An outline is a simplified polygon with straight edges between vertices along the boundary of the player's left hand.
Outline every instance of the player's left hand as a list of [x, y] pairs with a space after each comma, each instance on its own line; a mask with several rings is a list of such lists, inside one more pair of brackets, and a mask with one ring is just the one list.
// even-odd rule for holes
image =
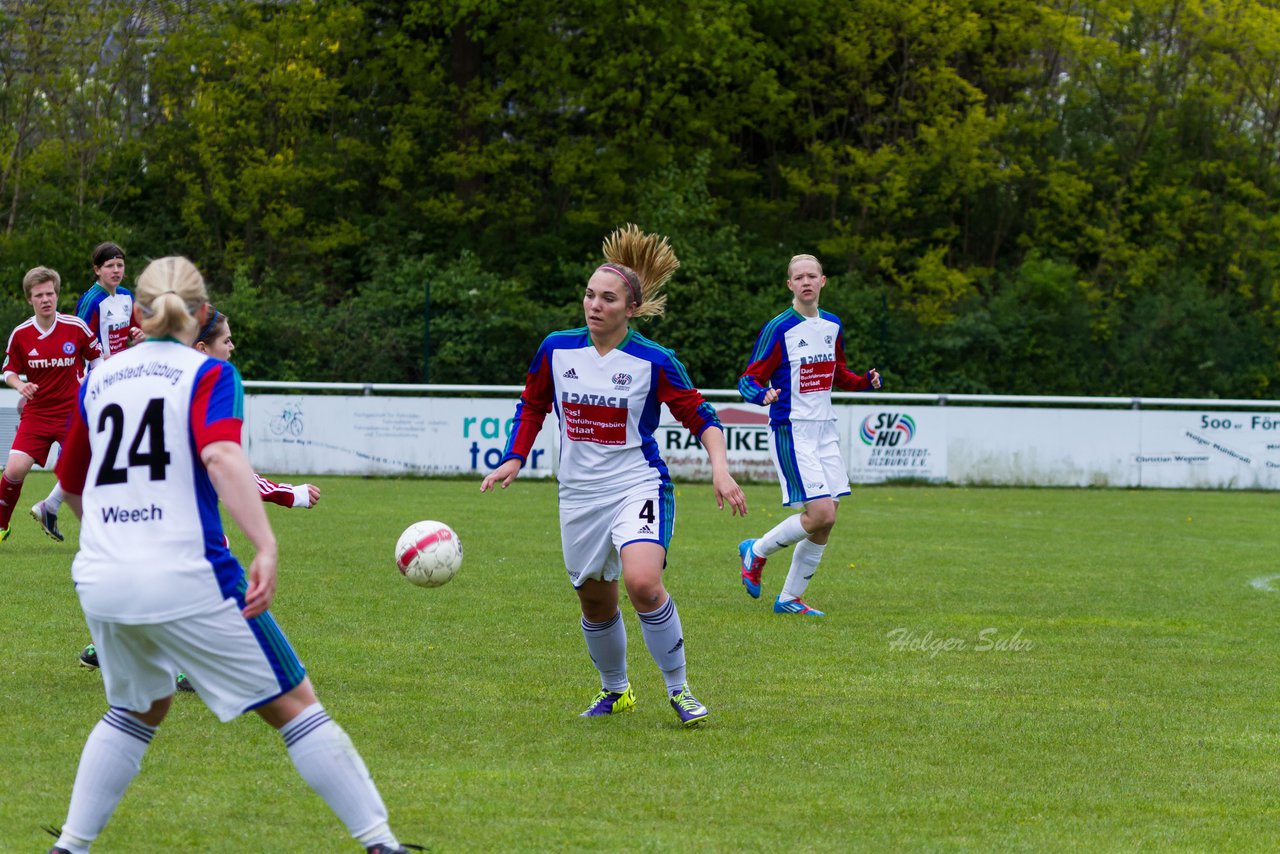
[[309, 483], [304, 485], [307, 489], [309, 500], [309, 507], [314, 507], [320, 499], [320, 490], [318, 486]]
[[741, 489], [734, 479], [727, 472], [722, 474], [713, 474], [713, 486], [715, 490], [718, 508], [722, 510], [727, 500], [730, 505], [734, 515], [747, 515], [747, 506], [745, 497]]
[[872, 389], [880, 389], [882, 385], [882, 379], [876, 368], [872, 367], [868, 372], [867, 377]]
[[129, 334], [129, 344], [130, 346], [138, 344], [146, 340], [146, 335], [140, 327], [131, 327]]

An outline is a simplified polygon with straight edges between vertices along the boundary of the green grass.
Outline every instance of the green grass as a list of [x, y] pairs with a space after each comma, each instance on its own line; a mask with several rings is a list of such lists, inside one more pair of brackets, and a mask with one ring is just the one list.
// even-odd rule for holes
[[[553, 484], [519, 481], [504, 494], [480, 496], [477, 482], [323, 478], [324, 499], [314, 511], [269, 509], [282, 544], [281, 581], [273, 612], [297, 647], [327, 708], [351, 735], [378, 782], [399, 836], [437, 851], [1118, 850], [1274, 849], [1280, 842], [1280, 740], [1276, 726], [1277, 595], [1250, 587], [1253, 578], [1277, 573], [1276, 496], [1260, 493], [875, 487], [857, 490], [846, 507], [808, 598], [831, 616], [821, 620], [774, 616], [769, 610], [790, 559], [785, 552], [765, 569], [764, 598], [750, 601], [737, 580], [736, 544], [780, 520], [775, 486], [749, 486], [752, 515], [745, 521], [716, 512], [708, 485], [683, 484], [667, 580], [685, 624], [691, 685], [714, 716], [701, 730], [679, 730], [630, 608], [624, 607], [637, 711], [612, 720], [577, 719], [599, 684], [580, 637], [577, 606], [561, 566]], [[102, 852], [355, 851], [337, 820], [294, 773], [278, 737], [254, 715], [221, 726], [194, 696], [181, 695], [100, 843]], [[75, 666], [86, 631], [67, 573], [77, 526], [67, 517], [68, 544], [53, 544], [24, 516], [0, 552], [6, 599], [0, 610], [0, 765], [8, 782], [0, 799], [0, 850], [45, 850], [39, 824], [62, 821], [83, 738], [106, 707], [97, 675]], [[395, 572], [391, 551], [401, 529], [418, 518], [441, 518], [457, 528], [467, 551], [461, 575], [443, 589], [414, 589]], [[897, 629], [952, 648], [894, 648]], [[1024, 648], [980, 651], [983, 630]], [[50, 485], [39, 475], [27, 487], [25, 505]]]

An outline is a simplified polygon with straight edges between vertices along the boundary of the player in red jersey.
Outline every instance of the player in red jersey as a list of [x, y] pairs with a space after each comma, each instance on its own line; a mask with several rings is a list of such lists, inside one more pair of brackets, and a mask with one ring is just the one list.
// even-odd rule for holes
[[91, 366], [101, 361], [102, 353], [97, 339], [83, 322], [74, 316], [57, 312], [57, 302], [60, 290], [60, 275], [50, 268], [37, 267], [27, 271], [23, 281], [24, 295], [35, 311], [34, 316], [14, 329], [9, 337], [3, 369], [4, 381], [21, 395], [26, 404], [0, 480], [0, 543], [9, 538], [11, 517], [21, 493], [23, 481], [34, 464], [44, 465], [54, 442], [63, 443], [86, 363]]

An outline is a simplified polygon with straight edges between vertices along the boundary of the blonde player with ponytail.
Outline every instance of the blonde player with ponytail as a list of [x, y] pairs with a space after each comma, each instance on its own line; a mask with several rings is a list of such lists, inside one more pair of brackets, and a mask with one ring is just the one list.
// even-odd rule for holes
[[[202, 275], [186, 258], [166, 256], [151, 263], [137, 280], [136, 303], [145, 340], [89, 372], [71, 419], [70, 436], [57, 468], [70, 507], [82, 520], [79, 549], [71, 574], [96, 648], [109, 709], [88, 736], [54, 854], [85, 854], [106, 824], [141, 765], [142, 758], [171, 705], [177, 672], [189, 673], [202, 700], [225, 723], [252, 709], [280, 733], [292, 763], [368, 853], [401, 854], [406, 850], [391, 833], [384, 804], [352, 742], [319, 703], [301, 662], [268, 610], [277, 588], [277, 546], [240, 439], [243, 395], [239, 374], [231, 364], [202, 354], [191, 346], [211, 312]], [[256, 552], [247, 573], [227, 547], [217, 507], [220, 498]]]
[[679, 264], [667, 240], [630, 225], [614, 231], [604, 242], [604, 260], [588, 279], [583, 300], [586, 326], [549, 334], [534, 356], [503, 461], [481, 484], [481, 492], [508, 487], [519, 473], [548, 412], [554, 407], [560, 424], [559, 513], [565, 568], [581, 604], [581, 626], [591, 660], [599, 672], [602, 687], [582, 716], [594, 717], [629, 711], [637, 704], [626, 667], [626, 631], [619, 607], [619, 578], [637, 614], [646, 646], [663, 675], [669, 702], [683, 727], [701, 724], [709, 714], [687, 685], [684, 636], [677, 608], [662, 581], [675, 518], [674, 489], [653, 436], [663, 403], [700, 440], [710, 459], [715, 497], [721, 510], [727, 501], [735, 514], [747, 511], [744, 495], [728, 471], [724, 434], [714, 411], [694, 386], [674, 353], [631, 329], [630, 320], [662, 314], [666, 298], [660, 291]]

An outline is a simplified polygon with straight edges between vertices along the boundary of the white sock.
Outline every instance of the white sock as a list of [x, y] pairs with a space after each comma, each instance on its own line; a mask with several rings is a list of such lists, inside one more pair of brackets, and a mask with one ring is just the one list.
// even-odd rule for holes
[[54, 486], [47, 497], [43, 500], [46, 510], [51, 513], [57, 514], [64, 500], [64, 493], [59, 482], [55, 482]]
[[362, 759], [344, 730], [329, 718], [318, 701], [304, 710], [279, 730], [295, 768], [312, 789], [326, 802], [356, 840], [366, 847], [380, 843], [394, 846], [399, 844], [388, 826], [388, 814], [378, 791]]
[[619, 611], [609, 620], [602, 623], [593, 623], [582, 617], [581, 626], [589, 654], [601, 677], [602, 690], [614, 692], [624, 692], [628, 684], [626, 655], [627, 641], [625, 625]]
[[779, 598], [784, 602], [802, 598], [811, 578], [815, 573], [827, 545], [818, 545], [805, 538], [796, 544], [788, 574]]
[[767, 557], [786, 547], [805, 539], [808, 535], [801, 522], [802, 514], [793, 514], [781, 522], [756, 541], [751, 549], [757, 557]]
[[668, 694], [682, 690], [686, 681], [686, 663], [682, 627], [673, 599], [669, 595], [667, 601], [655, 611], [647, 613], [637, 613], [646, 645], [651, 655], [662, 671]]
[[85, 851], [105, 826], [127, 788], [140, 769], [142, 758], [157, 730], [127, 712], [113, 707], [107, 712], [90, 733], [84, 746], [73, 787], [68, 814], [57, 844], [74, 852]]

